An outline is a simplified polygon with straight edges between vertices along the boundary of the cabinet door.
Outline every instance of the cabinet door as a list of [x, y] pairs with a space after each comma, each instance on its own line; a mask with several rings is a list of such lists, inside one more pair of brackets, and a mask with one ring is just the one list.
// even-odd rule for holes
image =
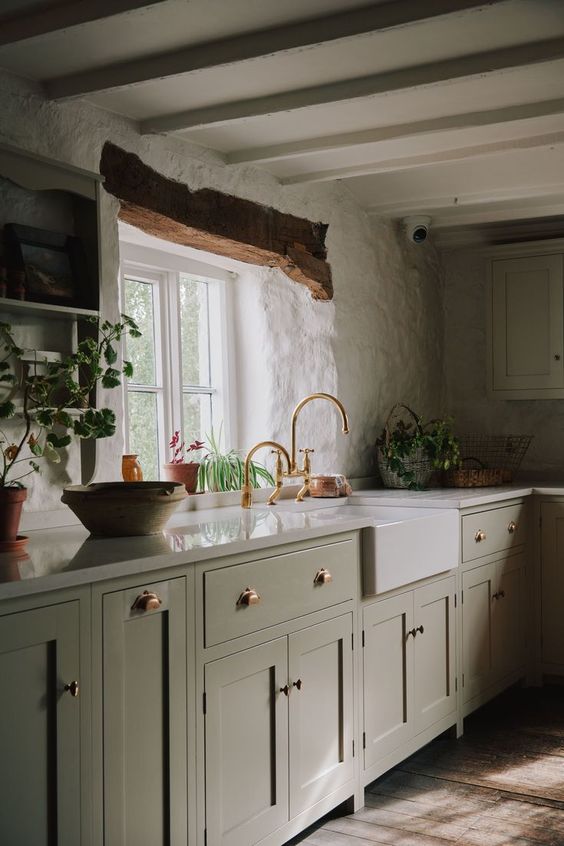
[[541, 507], [542, 511], [541, 548], [541, 585], [542, 621], [542, 660], [544, 665], [553, 665], [555, 673], [564, 671], [564, 615], [563, 608], [564, 586], [564, 503], [543, 503]]
[[492, 604], [492, 661], [494, 678], [496, 681], [518, 670], [524, 663], [524, 651], [522, 607], [523, 599], [524, 555], [517, 555], [496, 564], [496, 587]]
[[414, 626], [417, 631], [414, 640], [414, 682], [413, 686], [414, 704], [414, 731], [418, 733], [450, 714], [456, 709], [455, 685], [455, 637], [454, 614], [455, 579], [451, 577], [418, 589], [414, 590]]
[[[186, 704], [186, 586], [183, 577], [172, 580], [110, 593], [103, 596], [103, 678], [104, 808], [105, 842], [109, 846], [130, 846], [149, 842], [153, 846], [185, 846], [187, 837], [186, 739], [187, 729]], [[133, 606], [144, 590], [156, 595], [161, 603], [158, 607], [136, 610]]]
[[14, 846], [73, 846], [80, 843], [80, 698], [65, 690], [65, 685], [73, 681], [79, 682], [79, 605], [77, 601], [0, 617], [0, 747], [2, 759], [0, 770], [0, 842]]
[[364, 763], [367, 768], [409, 739], [412, 733], [412, 700], [410, 687], [413, 675], [413, 651], [408, 643], [408, 631], [413, 628], [413, 597], [412, 592], [374, 603], [364, 609], [364, 647], [363, 651], [364, 701]]
[[495, 591], [495, 565], [488, 564], [464, 573], [462, 578], [463, 592], [462, 617], [463, 663], [463, 702], [467, 702], [488, 687], [493, 682], [492, 631], [492, 596]]
[[535, 390], [564, 388], [563, 286], [562, 273], [562, 257], [558, 255], [543, 255], [492, 262], [492, 324], [493, 390]]
[[294, 817], [340, 787], [353, 777], [353, 679], [352, 656], [352, 614], [347, 614], [297, 632], [289, 636], [289, 666], [290, 818]]
[[205, 730], [206, 758], [206, 818], [208, 846], [248, 846], [259, 841], [288, 820], [288, 696], [279, 690], [288, 683], [287, 641], [285, 637], [206, 664], [205, 671], [206, 707]]

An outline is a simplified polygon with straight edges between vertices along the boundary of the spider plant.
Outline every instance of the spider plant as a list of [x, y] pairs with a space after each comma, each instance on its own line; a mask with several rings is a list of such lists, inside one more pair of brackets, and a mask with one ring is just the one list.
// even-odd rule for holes
[[[201, 461], [198, 477], [198, 486], [201, 491], [220, 492], [241, 490], [243, 484], [244, 468], [244, 460], [238, 452], [232, 449], [223, 453], [220, 446], [222, 433], [222, 424], [217, 437], [213, 429], [206, 437], [209, 447], [209, 451]], [[250, 467], [250, 480], [253, 487], [257, 488], [261, 486], [261, 481], [266, 486], [274, 486], [275, 481], [264, 465], [251, 460]]]

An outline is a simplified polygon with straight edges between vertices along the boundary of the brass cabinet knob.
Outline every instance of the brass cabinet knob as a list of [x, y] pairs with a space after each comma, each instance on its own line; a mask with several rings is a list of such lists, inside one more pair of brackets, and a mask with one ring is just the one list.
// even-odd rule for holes
[[518, 527], [517, 523], [514, 521], [510, 521], [507, 528], [508, 532], [511, 534], [515, 533]]
[[415, 629], [415, 633], [420, 632], [422, 635], [424, 632], [424, 628], [422, 624]]
[[69, 683], [64, 685], [64, 691], [69, 693], [73, 698], [77, 698], [79, 695], [79, 681], [74, 680]]
[[331, 573], [325, 568], [321, 568], [316, 574], [314, 578], [314, 585], [323, 585], [332, 582], [333, 578]]
[[416, 637], [417, 632], [415, 628], [407, 631], [406, 639], [407, 638], [409, 638], [409, 636]]
[[261, 600], [260, 596], [254, 588], [247, 587], [240, 595], [237, 601], [237, 606], [248, 606], [255, 605], [259, 604]]
[[279, 692], [284, 693], [285, 696], [288, 697], [290, 688], [289, 687], [287, 684], [285, 685], [279, 689]]
[[502, 590], [496, 592], [492, 595], [492, 599], [496, 600], [505, 598], [505, 592]]
[[486, 540], [486, 532], [480, 529], [476, 532], [475, 537], [475, 542], [478, 543], [482, 542], [482, 541]]
[[300, 679], [296, 680], [298, 681], [292, 683], [292, 686], [297, 688], [298, 691], [300, 691], [303, 685], [302, 680]]
[[145, 590], [143, 593], [136, 598], [131, 607], [132, 610], [145, 611], [158, 609], [161, 605], [162, 601], [156, 593]]

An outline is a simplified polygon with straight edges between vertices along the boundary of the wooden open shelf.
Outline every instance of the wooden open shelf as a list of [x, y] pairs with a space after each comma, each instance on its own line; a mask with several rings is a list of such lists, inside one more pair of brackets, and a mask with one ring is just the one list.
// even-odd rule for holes
[[6, 312], [14, 314], [19, 314], [26, 313], [38, 317], [43, 317], [53, 319], [58, 319], [75, 320], [81, 317], [99, 317], [99, 311], [95, 310], [76, 307], [17, 300], [9, 298], [0, 298], [0, 314]]

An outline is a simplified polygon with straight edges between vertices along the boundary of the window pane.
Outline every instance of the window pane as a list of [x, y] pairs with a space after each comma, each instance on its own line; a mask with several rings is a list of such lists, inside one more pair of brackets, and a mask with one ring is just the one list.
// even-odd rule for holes
[[159, 468], [157, 398], [155, 393], [128, 391], [129, 452], [138, 454], [145, 480], [157, 480], [159, 476]]
[[155, 359], [154, 320], [153, 284], [125, 279], [125, 313], [136, 321], [142, 334], [142, 338], [133, 338], [127, 335], [127, 355], [132, 362], [134, 368], [132, 383], [142, 385], [156, 385]]
[[211, 416], [211, 397], [207, 394], [201, 394], [183, 393], [183, 400], [184, 430], [184, 438], [188, 444], [196, 439], [201, 440], [206, 440], [207, 433], [210, 433], [212, 421]]
[[182, 351], [182, 372], [183, 384], [187, 386], [210, 386], [209, 325], [208, 284], [191, 277], [181, 277], [179, 293], [180, 297], [181, 341]]

